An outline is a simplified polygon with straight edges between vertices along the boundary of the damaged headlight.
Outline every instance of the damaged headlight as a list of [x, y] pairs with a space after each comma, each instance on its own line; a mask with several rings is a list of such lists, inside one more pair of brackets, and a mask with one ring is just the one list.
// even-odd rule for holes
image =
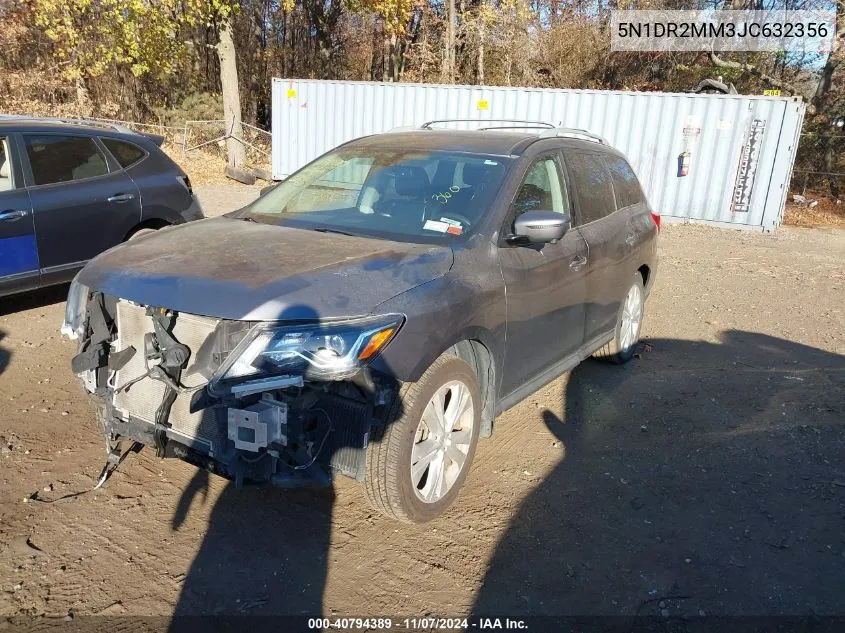
[[353, 375], [381, 351], [395, 335], [402, 323], [400, 314], [378, 317], [298, 326], [263, 324], [254, 327], [229, 356], [227, 360], [217, 371], [212, 379], [212, 387], [222, 384], [292, 374], [320, 380], [342, 380]]
[[72, 340], [77, 339], [84, 334], [84, 330], [89, 292], [89, 288], [74, 279], [70, 286], [66, 306], [64, 322], [61, 327], [61, 334]]

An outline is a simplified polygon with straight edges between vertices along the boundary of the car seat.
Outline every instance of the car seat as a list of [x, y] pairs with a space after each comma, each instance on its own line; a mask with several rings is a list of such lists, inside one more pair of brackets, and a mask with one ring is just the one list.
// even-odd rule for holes
[[385, 195], [373, 205], [375, 212], [382, 215], [394, 218], [398, 221], [415, 224], [424, 220], [426, 201], [431, 192], [431, 184], [426, 170], [420, 166], [402, 165], [391, 168], [387, 173], [388, 178], [392, 179], [393, 193]]

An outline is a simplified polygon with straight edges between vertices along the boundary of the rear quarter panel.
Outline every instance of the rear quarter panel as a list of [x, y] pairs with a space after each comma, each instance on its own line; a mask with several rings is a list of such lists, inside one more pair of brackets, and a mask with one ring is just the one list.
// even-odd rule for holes
[[203, 215], [195, 213], [197, 208], [194, 196], [179, 182], [179, 177], [185, 175], [182, 169], [151, 141], [147, 141], [142, 145], [149, 155], [126, 170], [138, 187], [141, 196], [143, 221], [163, 220], [171, 224], [178, 224], [190, 219], [198, 219]]

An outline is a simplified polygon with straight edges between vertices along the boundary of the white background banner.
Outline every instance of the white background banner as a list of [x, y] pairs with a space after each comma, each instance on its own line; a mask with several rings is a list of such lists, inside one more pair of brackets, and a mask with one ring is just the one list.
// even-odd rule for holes
[[639, 10], [612, 11], [611, 25], [612, 33], [612, 51], [761, 51], [772, 52], [779, 51], [821, 53], [830, 51], [835, 33], [835, 11], [711, 11]]

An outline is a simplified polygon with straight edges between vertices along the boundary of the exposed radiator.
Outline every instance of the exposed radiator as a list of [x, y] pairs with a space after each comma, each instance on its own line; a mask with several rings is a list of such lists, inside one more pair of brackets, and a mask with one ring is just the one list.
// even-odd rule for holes
[[[118, 387], [147, 372], [144, 350], [144, 335], [154, 331], [152, 318], [146, 315], [146, 308], [120, 299], [117, 304], [117, 325], [118, 335], [115, 352], [133, 346], [136, 352], [123, 368], [118, 371], [112, 382]], [[214, 408], [192, 413], [189, 409], [192, 393], [178, 394], [172, 408], [169, 420], [173, 431], [188, 438], [207, 444], [209, 452], [213, 454], [226, 434], [225, 421], [222, 430]], [[147, 377], [114, 396], [113, 404], [126, 418], [129, 414], [152, 424], [165, 391], [165, 384], [160, 381]], [[220, 320], [181, 313], [177, 317], [172, 333], [176, 339], [191, 350], [191, 357], [186, 368], [182, 373], [181, 383], [188, 387], [204, 383], [205, 379], [201, 374], [192, 372], [196, 353], [218, 324]]]
[[369, 438], [370, 422], [367, 406], [362, 403], [327, 394], [319, 401], [318, 406], [328, 414], [332, 422], [331, 441], [325, 449], [331, 451], [330, 466], [345, 475], [363, 481], [366, 465], [365, 459], [367, 446]]

